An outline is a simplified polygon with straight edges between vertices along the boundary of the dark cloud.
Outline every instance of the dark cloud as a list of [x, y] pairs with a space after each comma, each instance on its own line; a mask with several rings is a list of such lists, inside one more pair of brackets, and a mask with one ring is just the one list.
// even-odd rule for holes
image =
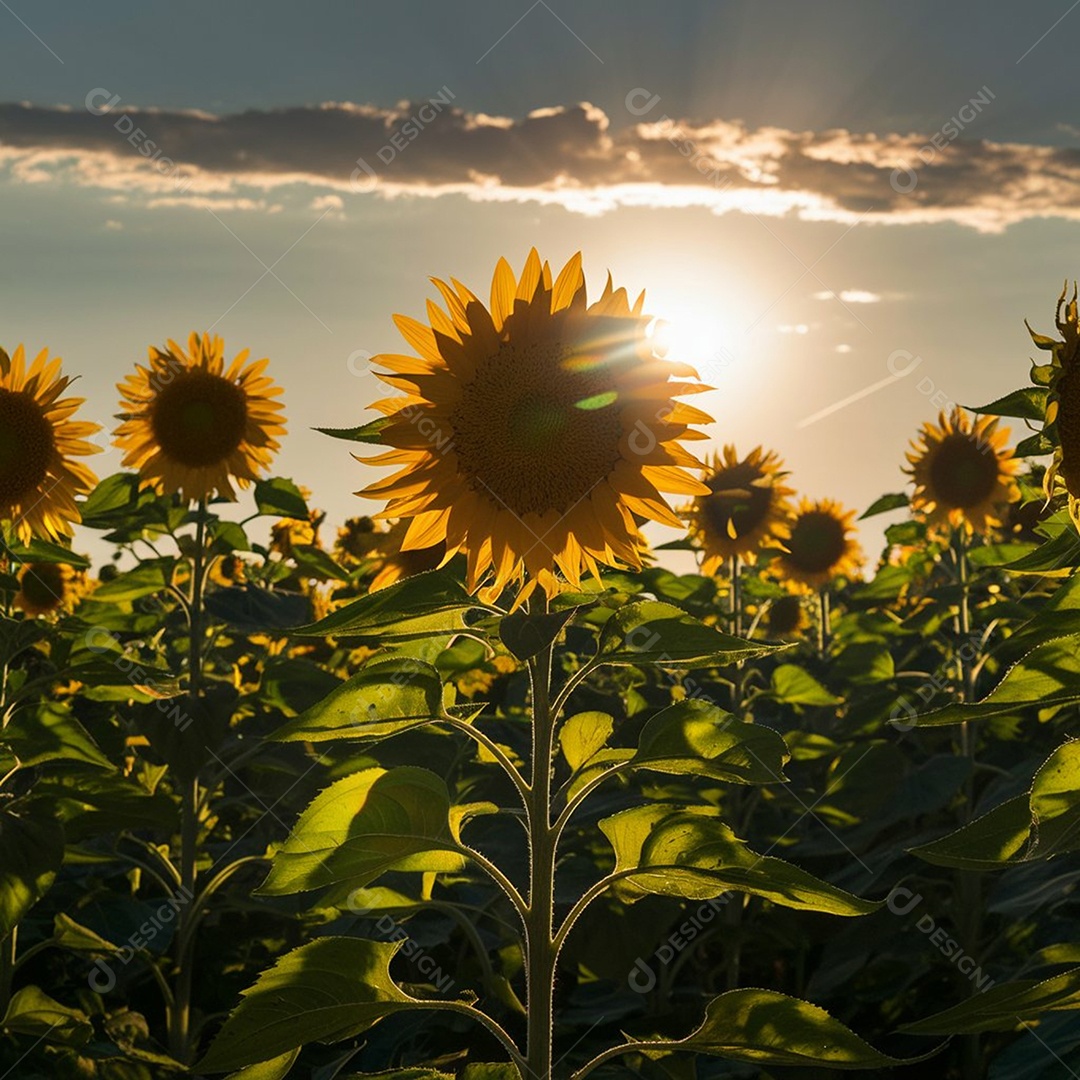
[[622, 205], [703, 206], [720, 213], [738, 210], [772, 216], [794, 214], [809, 219], [901, 223], [953, 221], [991, 232], [1037, 216], [1080, 217], [1080, 150], [990, 142], [972, 137], [982, 107], [970, 110], [965, 122], [935, 133], [879, 135], [844, 131], [797, 132], [774, 128], [751, 129], [732, 121], [673, 121], [663, 116], [644, 90], [628, 93], [626, 115], [611, 119], [592, 105], [541, 109], [517, 120], [464, 112], [446, 88], [432, 100], [385, 109], [349, 103], [244, 112], [220, 117], [200, 112], [140, 109], [115, 100], [104, 90], [90, 93], [86, 110], [13, 104], [0, 106], [0, 160], [14, 180], [37, 183], [63, 179], [108, 189], [161, 206], [212, 199], [222, 206], [261, 208], [270, 192], [297, 182], [332, 192], [375, 193], [382, 196], [461, 194], [479, 200], [538, 201], [596, 214]]

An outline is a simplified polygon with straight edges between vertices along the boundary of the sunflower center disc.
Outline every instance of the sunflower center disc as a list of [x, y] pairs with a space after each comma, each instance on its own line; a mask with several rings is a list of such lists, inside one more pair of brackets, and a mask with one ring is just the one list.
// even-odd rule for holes
[[733, 537], [728, 524], [733, 527], [734, 537], [745, 537], [765, 521], [771, 505], [772, 493], [770, 488], [753, 482], [762, 480], [764, 472], [744, 462], [722, 470], [708, 483], [713, 493], [704, 500], [703, 511], [709, 526], [715, 535], [727, 539]]
[[183, 374], [159, 392], [151, 407], [150, 420], [156, 440], [167, 457], [187, 467], [204, 467], [222, 462], [240, 446], [245, 434], [247, 422], [247, 409], [244, 391], [224, 377], [207, 372], [197, 371]]
[[22, 391], [0, 390], [0, 504], [9, 505], [19, 502], [37, 490], [46, 478], [55, 447], [53, 429], [46, 415], [30, 395]]
[[519, 514], [567, 511], [610, 473], [618, 459], [622, 426], [613, 377], [602, 365], [591, 365], [578, 353], [559, 342], [528, 344], [503, 343], [496, 354], [483, 358], [450, 416], [460, 471], [474, 482], [474, 489]]
[[993, 495], [999, 477], [998, 460], [991, 446], [979, 444], [967, 435], [954, 433], [947, 436], [937, 449], [931, 462], [929, 471], [933, 493], [944, 506], [964, 509], [976, 506]]
[[63, 573], [58, 564], [32, 564], [28, 571], [20, 578], [20, 588], [24, 596], [34, 608], [44, 611], [50, 610], [61, 602], [64, 596], [65, 586]]
[[799, 570], [809, 573], [826, 573], [845, 555], [845, 530], [841, 522], [829, 515], [818, 512], [809, 512], [801, 516], [794, 525], [786, 545], [790, 552], [788, 559]]

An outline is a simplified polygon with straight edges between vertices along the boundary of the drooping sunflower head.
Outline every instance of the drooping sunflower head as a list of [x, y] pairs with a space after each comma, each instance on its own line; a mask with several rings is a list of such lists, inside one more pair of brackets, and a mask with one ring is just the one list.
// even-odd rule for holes
[[794, 584], [812, 588], [819, 588], [839, 577], [853, 575], [862, 563], [862, 552], [853, 537], [855, 512], [846, 510], [831, 498], [813, 501], [803, 498], [789, 520], [789, 535], [781, 542], [782, 550], [773, 565], [781, 577]]
[[1009, 434], [1008, 429], [999, 429], [996, 417], [984, 417], [971, 421], [961, 409], [955, 407], [950, 416], [941, 413], [937, 424], [925, 423], [907, 456], [911, 467], [907, 470], [916, 484], [911, 503], [916, 513], [931, 525], [961, 528], [968, 532], [984, 533], [1000, 523], [1007, 504], [1019, 495], [1013, 476], [1019, 464], [1005, 445]]
[[374, 519], [369, 516], [348, 518], [338, 531], [334, 546], [334, 553], [336, 557], [357, 560], [361, 560], [367, 557], [378, 548], [380, 541], [380, 532]]
[[1046, 388], [1043, 439], [1055, 448], [1053, 459], [1045, 474], [1044, 489], [1048, 499], [1059, 493], [1062, 486], [1067, 494], [1070, 516], [1080, 529], [1080, 314], [1075, 283], [1071, 299], [1067, 300], [1067, 283], [1058, 300], [1055, 323], [1062, 339], [1056, 340], [1037, 333], [1027, 326], [1036, 347], [1051, 352], [1051, 363], [1041, 365], [1033, 364], [1030, 375], [1035, 386]]
[[791, 593], [771, 601], [765, 616], [767, 635], [771, 638], [781, 638], [796, 637], [808, 627], [809, 623], [805, 609], [803, 597], [796, 593]]
[[244, 561], [237, 554], [227, 554], [215, 560], [209, 572], [210, 579], [221, 588], [234, 587], [243, 584], [246, 580], [246, 570]]
[[241, 351], [226, 368], [221, 337], [192, 333], [186, 351], [171, 339], [164, 349], [150, 347], [148, 366], [136, 365], [136, 372], [118, 386], [123, 400], [114, 442], [124, 451], [123, 465], [137, 469], [144, 484], [161, 494], [178, 493], [188, 501], [219, 495], [234, 501], [233, 481], [245, 488], [267, 468], [285, 430], [279, 397], [281, 390], [265, 373], [267, 359], [248, 364], [249, 350]]
[[15, 606], [31, 618], [62, 611], [70, 611], [87, 592], [85, 575], [68, 564], [51, 563], [27, 563], [19, 574], [19, 590], [14, 599]]
[[382, 516], [410, 519], [402, 551], [446, 543], [446, 560], [459, 551], [468, 555], [468, 587], [475, 590], [490, 576], [492, 596], [514, 581], [525, 581], [518, 604], [539, 585], [550, 597], [558, 588], [556, 572], [578, 587], [583, 570], [598, 573], [599, 565], [640, 567], [640, 532], [634, 516], [682, 527], [661, 492], [698, 496], [708, 490], [684, 470], [703, 467], [681, 444], [702, 434], [689, 426], [709, 421], [707, 414], [674, 399], [704, 389], [692, 369], [655, 358], [645, 331], [651, 320], [642, 314], [643, 296], [631, 305], [624, 289], [613, 289], [610, 278], [601, 297], [589, 305], [579, 253], [555, 277], [533, 249], [517, 278], [505, 260], [498, 261], [487, 306], [462, 284], [435, 281], [447, 307], [428, 304], [429, 326], [398, 315], [397, 325], [418, 356], [383, 355], [375, 359], [391, 371], [379, 377], [405, 394], [375, 404], [388, 419], [380, 438], [391, 450], [370, 460], [400, 469], [360, 494], [388, 501]]
[[321, 547], [319, 531], [325, 516], [324, 512], [317, 510], [311, 510], [308, 517], [303, 519], [282, 518], [271, 527], [270, 550], [276, 552], [285, 558], [291, 556], [297, 547]]
[[72, 419], [84, 399], [63, 396], [72, 379], [61, 375], [61, 359], [49, 359], [47, 350], [42, 350], [28, 367], [22, 344], [10, 356], [0, 348], [0, 522], [9, 521], [20, 539], [27, 543], [34, 535], [51, 540], [71, 535], [71, 525], [81, 520], [75, 497], [87, 493], [96, 485], [97, 477], [76, 458], [99, 452], [101, 448], [86, 440], [100, 430], [99, 425]]
[[700, 545], [704, 554], [702, 573], [713, 575], [723, 563], [735, 556], [751, 563], [757, 551], [769, 542], [788, 536], [787, 519], [790, 511], [788, 500], [794, 491], [781, 483], [788, 473], [782, 472], [782, 463], [774, 452], [757, 447], [740, 460], [733, 445], [728, 445], [713, 457], [704, 480], [709, 492], [699, 496], [684, 510], [692, 536]]

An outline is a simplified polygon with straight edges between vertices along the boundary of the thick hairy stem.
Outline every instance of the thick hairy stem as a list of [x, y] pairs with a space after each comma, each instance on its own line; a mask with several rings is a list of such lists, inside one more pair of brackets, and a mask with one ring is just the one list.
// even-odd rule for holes
[[[529, 900], [526, 917], [527, 993], [527, 1080], [549, 1080], [552, 1064], [553, 1017], [553, 989], [557, 952], [553, 937], [554, 875], [557, 833], [551, 822], [551, 772], [554, 737], [554, 714], [550, 703], [553, 645], [549, 645], [529, 662], [532, 693], [532, 769], [528, 815], [530, 850], [530, 877]], [[546, 595], [530, 601], [530, 613], [542, 614], [547, 612]]]
[[[970, 604], [970, 572], [965, 531], [957, 529], [954, 535], [954, 552], [960, 595], [957, 627], [959, 642], [956, 657], [960, 701], [969, 703], [975, 700], [974, 688], [977, 658], [970, 655], [974, 650]], [[978, 956], [982, 924], [981, 878], [976, 872], [960, 870], [957, 875], [958, 924], [965, 949], [969, 955]], [[963, 821], [971, 820], [974, 810], [974, 739], [968, 721], [961, 724], [960, 750], [971, 766], [964, 791]], [[978, 1080], [982, 1075], [981, 1048], [979, 1035], [968, 1035], [961, 1040], [962, 1075], [967, 1080]], [[969, 982], [969, 992], [973, 995], [979, 991]]]
[[0, 1018], [6, 1013], [11, 996], [12, 980], [16, 964], [15, 962], [17, 943], [17, 927], [14, 927], [6, 937], [0, 940]]
[[742, 636], [742, 601], [740, 585], [740, 579], [741, 565], [738, 556], [732, 555], [729, 560], [730, 594], [730, 613], [732, 621], [732, 635], [737, 636]]
[[[176, 977], [173, 1003], [169, 1013], [169, 1042], [171, 1055], [182, 1063], [189, 1063], [195, 1054], [191, 1038], [191, 1003], [193, 980], [193, 937], [190, 924], [198, 917], [197, 905], [193, 903], [195, 894], [200, 790], [197, 775], [182, 780], [181, 799], [180, 871], [180, 906], [176, 942]], [[188, 700], [196, 709], [202, 692], [203, 594], [206, 565], [206, 501], [201, 499], [198, 508], [190, 596], [188, 602], [189, 638]]]

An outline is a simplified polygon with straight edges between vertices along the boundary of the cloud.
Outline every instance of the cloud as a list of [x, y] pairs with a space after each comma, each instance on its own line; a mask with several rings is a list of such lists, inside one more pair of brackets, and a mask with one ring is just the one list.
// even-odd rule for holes
[[881, 302], [883, 298], [881, 295], [868, 290], [858, 289], [847, 289], [837, 293], [830, 290], [824, 290], [813, 293], [811, 298], [825, 301], [837, 299], [846, 304], [872, 304]]
[[[1037, 216], [1080, 220], [1080, 149], [993, 142], [970, 137], [975, 120], [949, 136], [751, 128], [734, 120], [672, 121], [628, 93], [626, 114], [613, 118], [590, 104], [538, 109], [519, 119], [467, 112], [454, 104], [454, 94], [445, 88], [429, 101], [384, 108], [346, 102], [225, 114], [129, 107], [104, 91], [91, 91], [85, 109], [0, 104], [0, 169], [14, 182], [37, 184], [65, 181], [153, 202], [155, 207], [216, 204], [223, 209], [256, 209], [296, 185], [319, 189], [316, 200], [373, 194], [382, 198], [463, 196], [477, 201], [536, 202], [598, 215], [623, 206], [704, 207], [718, 214], [733, 212], [852, 223], [860, 221], [897, 224], [953, 222], [991, 233]], [[848, 303], [871, 302], [863, 289], [839, 294]]]

